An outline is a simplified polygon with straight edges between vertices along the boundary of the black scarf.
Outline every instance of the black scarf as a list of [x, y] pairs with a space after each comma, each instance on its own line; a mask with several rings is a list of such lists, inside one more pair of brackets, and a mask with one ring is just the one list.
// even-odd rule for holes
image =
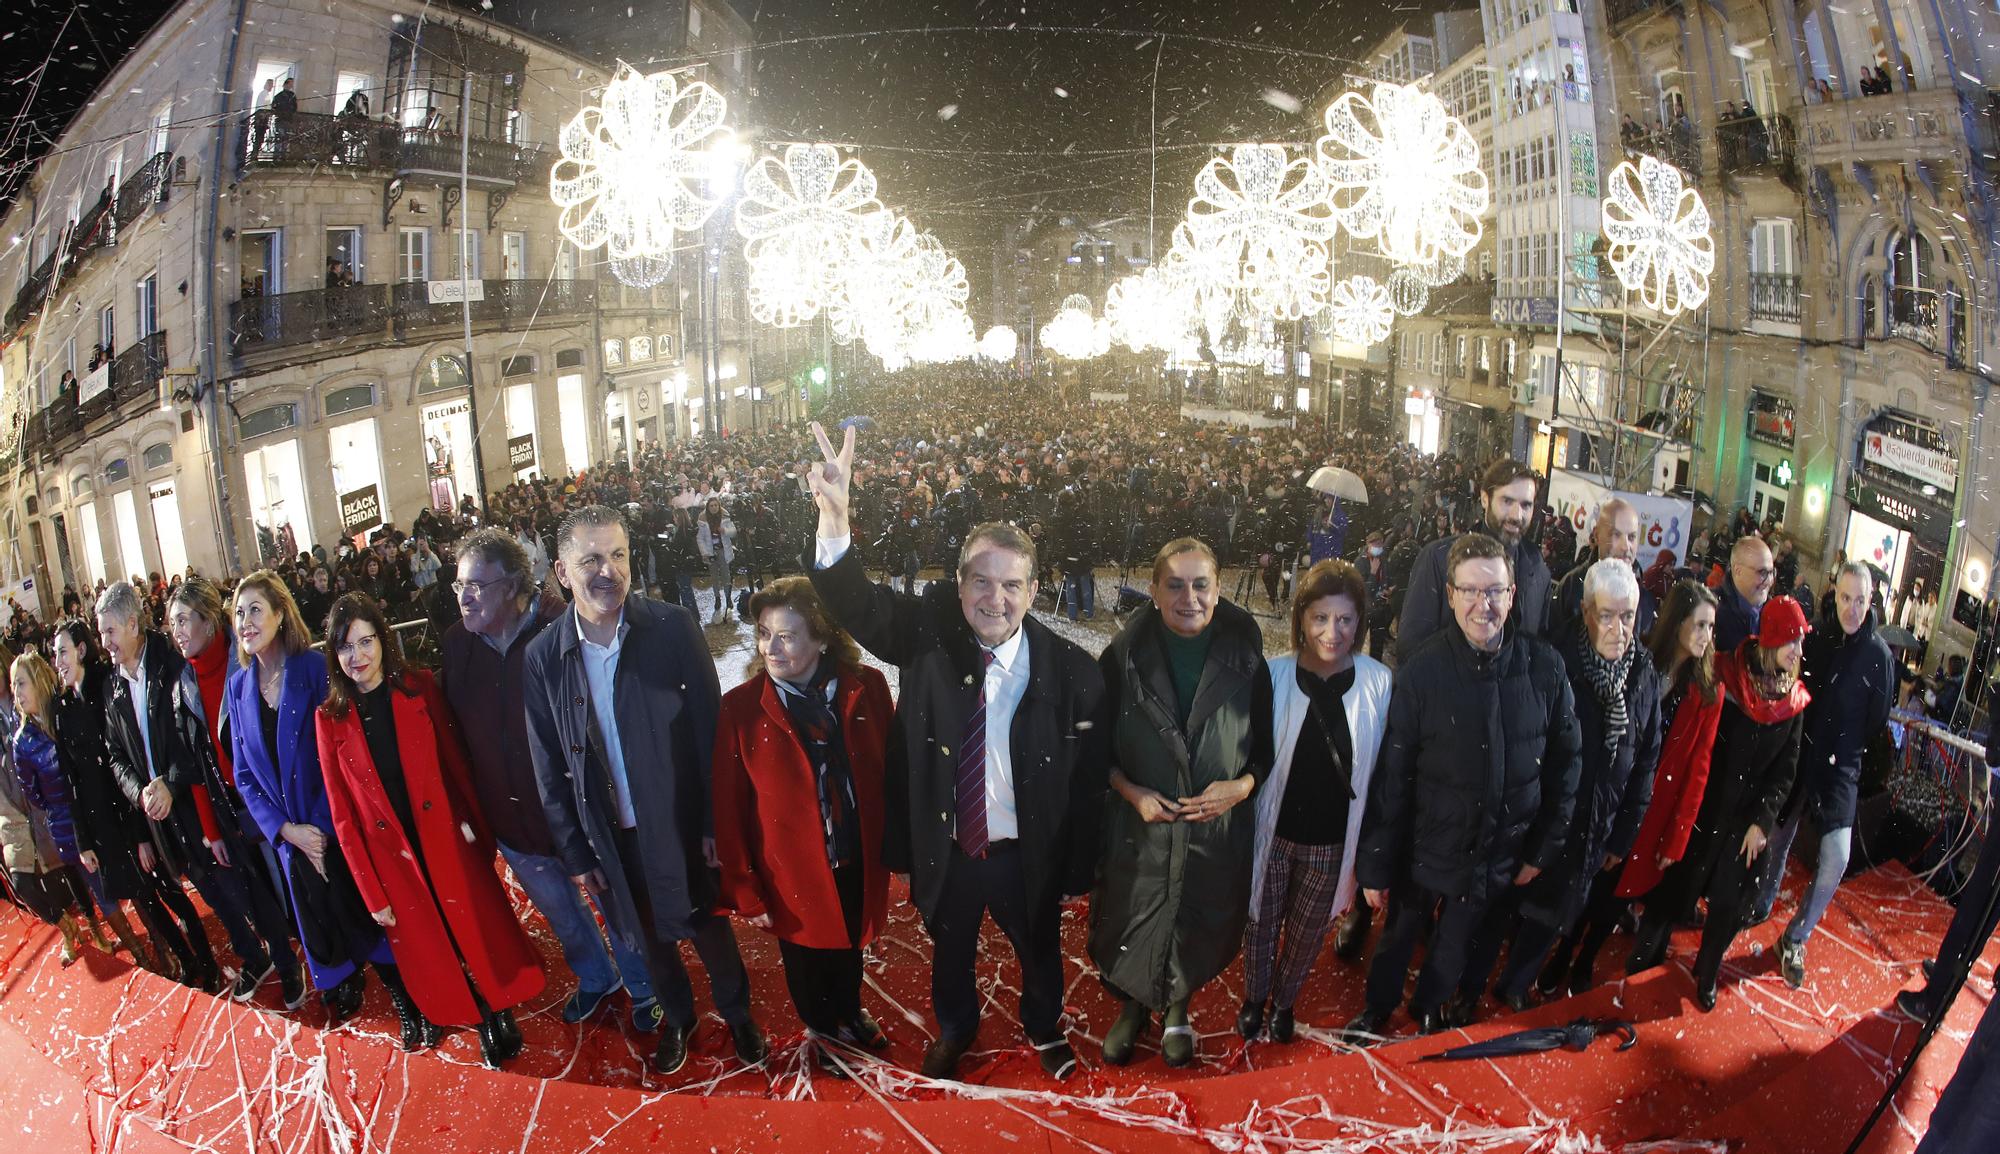
[[834, 661], [822, 660], [808, 685], [778, 682], [780, 695], [802, 748], [814, 770], [827, 857], [830, 867], [859, 863], [861, 838], [852, 772], [840, 733], [839, 719], [827, 692], [838, 671]]

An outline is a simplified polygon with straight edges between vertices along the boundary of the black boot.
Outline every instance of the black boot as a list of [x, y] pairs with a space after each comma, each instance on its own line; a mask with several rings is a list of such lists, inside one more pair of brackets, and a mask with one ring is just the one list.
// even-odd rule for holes
[[490, 1068], [499, 1069], [507, 1057], [506, 1045], [502, 1038], [497, 1014], [489, 1014], [481, 1019], [476, 1028], [482, 1060]]
[[500, 1037], [505, 1047], [505, 1057], [510, 1060], [518, 1056], [523, 1050], [524, 1040], [512, 1010], [508, 1009], [495, 1013], [495, 1019], [500, 1032]]
[[388, 987], [388, 1004], [396, 1007], [396, 1022], [402, 1023], [402, 1049], [407, 1050], [427, 1050], [437, 1045], [435, 1028], [418, 1008], [400, 981]]
[[1254, 1040], [1261, 1033], [1264, 1021], [1266, 1007], [1263, 1001], [1245, 1001], [1240, 1008], [1236, 1021], [1236, 1031], [1244, 1040]]
[[1649, 916], [1641, 920], [1636, 942], [1627, 969], [1628, 975], [1634, 975], [1662, 964], [1666, 959], [1671, 933], [1671, 926], [1666, 919]]

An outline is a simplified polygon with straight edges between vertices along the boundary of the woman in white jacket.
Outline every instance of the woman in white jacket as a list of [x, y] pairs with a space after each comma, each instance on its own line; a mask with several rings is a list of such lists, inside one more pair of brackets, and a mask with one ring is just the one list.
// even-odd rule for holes
[[[1239, 1034], [1248, 1040], [1260, 1034], [1269, 1007], [1271, 1040], [1290, 1043], [1294, 1032], [1293, 1006], [1334, 918], [1355, 905], [1354, 861], [1369, 783], [1386, 726], [1392, 678], [1386, 666], [1357, 650], [1364, 629], [1367, 595], [1360, 573], [1345, 560], [1327, 560], [1312, 566], [1299, 582], [1291, 614], [1295, 655], [1271, 660], [1275, 758], [1269, 778], [1258, 791], [1251, 906], [1244, 947], [1246, 998], [1236, 1021]], [[1368, 924], [1363, 914], [1355, 922], [1363, 934]]]
[[698, 522], [697, 545], [700, 554], [709, 567], [711, 588], [714, 600], [714, 623], [719, 624], [728, 620], [732, 568], [735, 557], [734, 543], [736, 528], [725, 512], [720, 499], [710, 497]]

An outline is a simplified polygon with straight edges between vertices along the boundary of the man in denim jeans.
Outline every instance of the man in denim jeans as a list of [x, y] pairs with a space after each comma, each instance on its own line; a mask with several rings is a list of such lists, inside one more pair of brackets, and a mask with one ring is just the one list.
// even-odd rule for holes
[[535, 784], [523, 704], [523, 659], [528, 643], [563, 612], [560, 599], [538, 600], [531, 559], [516, 538], [496, 529], [482, 529], [461, 543], [454, 585], [463, 618], [444, 635], [440, 680], [459, 720], [470, 751], [478, 802], [499, 843], [501, 853], [533, 904], [543, 913], [579, 983], [561, 1013], [566, 1024], [590, 1018], [621, 985], [632, 997], [634, 1029], [645, 1032], [657, 1031], [662, 1018], [643, 955], [614, 941], [609, 953], [595, 913], [557, 855]]

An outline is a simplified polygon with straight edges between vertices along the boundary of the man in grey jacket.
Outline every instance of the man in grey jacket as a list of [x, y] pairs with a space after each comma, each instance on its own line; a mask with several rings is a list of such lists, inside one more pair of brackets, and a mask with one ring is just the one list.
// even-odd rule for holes
[[558, 530], [555, 573], [574, 597], [573, 606], [529, 643], [524, 665], [524, 698], [536, 781], [556, 849], [573, 878], [602, 900], [611, 933], [644, 949], [666, 1024], [653, 1061], [662, 1074], [681, 1068], [695, 1019], [693, 992], [677, 943], [690, 939], [708, 972], [715, 1006], [729, 1025], [739, 1059], [754, 1066], [767, 1056], [766, 1039], [751, 1016], [749, 983], [728, 919], [711, 912], [717, 893], [709, 774], [720, 700], [719, 682], [699, 626], [687, 610], [630, 593], [631, 557], [629, 533], [616, 510], [596, 504], [571, 512]]

